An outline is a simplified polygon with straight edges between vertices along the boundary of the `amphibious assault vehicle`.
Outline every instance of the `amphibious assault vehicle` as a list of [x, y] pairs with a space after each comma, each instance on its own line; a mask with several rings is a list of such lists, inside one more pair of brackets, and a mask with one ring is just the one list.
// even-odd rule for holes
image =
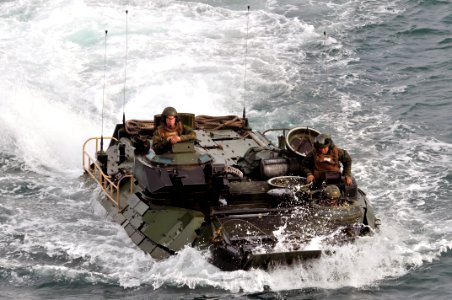
[[[158, 155], [153, 151], [151, 139], [156, 126], [160, 121], [162, 115], [156, 115], [152, 121], [130, 120], [117, 125], [112, 137], [97, 137], [88, 139], [83, 146], [83, 167], [85, 172], [100, 185], [105, 195], [99, 200], [115, 221], [122, 225], [134, 243], [154, 258], [160, 260], [175, 254], [187, 245], [209, 251], [211, 263], [224, 270], [265, 268], [273, 264], [289, 264], [295, 261], [319, 257], [322, 253], [322, 246], [350, 242], [358, 236], [374, 232], [380, 225], [364, 192], [355, 186], [343, 186], [340, 174], [326, 174], [325, 181], [315, 186], [306, 183], [301, 170], [301, 164], [307, 153], [313, 149], [313, 139], [320, 133], [312, 128], [305, 127], [274, 129], [260, 133], [249, 128], [247, 119], [234, 116], [200, 116], [184, 113], [178, 115], [182, 122], [195, 129], [197, 140], [174, 144], [170, 152]], [[277, 146], [267, 136], [276, 134]], [[103, 140], [109, 140], [109, 146], [103, 151]]]

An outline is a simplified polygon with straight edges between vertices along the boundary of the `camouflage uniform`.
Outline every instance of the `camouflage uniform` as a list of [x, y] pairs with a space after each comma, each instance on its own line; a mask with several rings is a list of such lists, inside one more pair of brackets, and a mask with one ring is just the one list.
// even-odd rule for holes
[[160, 154], [171, 151], [172, 144], [166, 139], [171, 136], [177, 135], [181, 138], [181, 142], [192, 140], [196, 140], [196, 134], [193, 129], [188, 126], [183, 125], [180, 121], [176, 123], [176, 127], [173, 131], [162, 124], [154, 131], [152, 142], [152, 147], [154, 151], [158, 154]]
[[[339, 162], [342, 163], [343, 168], [342, 175], [352, 177], [351, 169], [352, 165], [352, 160], [350, 156], [346, 150], [334, 146], [329, 148], [328, 153], [323, 156], [332, 157], [332, 162], [330, 167], [323, 168], [319, 168], [319, 159], [322, 155], [317, 153], [315, 149], [306, 155], [305, 159], [303, 161], [303, 171], [306, 177], [314, 175], [316, 180], [320, 180], [324, 179], [324, 173], [330, 171], [340, 171], [340, 166]], [[323, 176], [320, 174], [323, 173]]]

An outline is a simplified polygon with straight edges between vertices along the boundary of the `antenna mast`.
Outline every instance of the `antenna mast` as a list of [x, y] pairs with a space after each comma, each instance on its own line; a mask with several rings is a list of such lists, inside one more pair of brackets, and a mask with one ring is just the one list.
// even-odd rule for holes
[[128, 10], [125, 11], [126, 15], [126, 42], [125, 57], [124, 76], [124, 90], [123, 109], [123, 126], [125, 129], [125, 111], [126, 93], [126, 86], [127, 72], [127, 68], [128, 50]]
[[246, 39], [245, 44], [245, 50], [244, 69], [244, 85], [243, 104], [243, 119], [247, 118], [246, 117], [246, 94], [247, 88], [246, 81], [247, 61], [247, 57], [248, 49], [247, 45], [249, 28], [249, 16], [250, 6], [248, 6], [247, 17]]
[[103, 90], [102, 109], [102, 118], [101, 116], [102, 121], [101, 136], [100, 151], [103, 152], [103, 138], [104, 120], [104, 111], [105, 93], [106, 75], [106, 61], [107, 43], [107, 38], [108, 30], [105, 30], [105, 38], [104, 45], [105, 43], [104, 62], [104, 71]]

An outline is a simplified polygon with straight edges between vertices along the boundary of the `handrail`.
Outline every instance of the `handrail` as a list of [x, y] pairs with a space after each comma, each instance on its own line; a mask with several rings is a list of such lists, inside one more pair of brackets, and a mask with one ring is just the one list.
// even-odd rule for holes
[[134, 193], [133, 192], [133, 175], [125, 175], [119, 179], [117, 183], [111, 180], [111, 176], [109, 176], [102, 171], [102, 168], [96, 160], [90, 155], [88, 153], [85, 148], [91, 141], [95, 140], [95, 153], [99, 152], [99, 141], [102, 139], [108, 139], [117, 141], [117, 139], [113, 137], [95, 137], [87, 139], [83, 145], [82, 154], [82, 164], [84, 171], [90, 175], [99, 185], [102, 189], [105, 195], [117, 206], [118, 210], [122, 209], [121, 208], [120, 197], [120, 187], [121, 183], [124, 179], [128, 178], [130, 183], [130, 194]]

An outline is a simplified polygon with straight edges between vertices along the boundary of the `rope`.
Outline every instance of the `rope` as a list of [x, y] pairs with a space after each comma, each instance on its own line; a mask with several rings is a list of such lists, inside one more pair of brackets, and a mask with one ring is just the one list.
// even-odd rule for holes
[[224, 116], [219, 116], [215, 117], [211, 116], [201, 115], [200, 116], [196, 116], [195, 121], [196, 125], [196, 129], [209, 129], [213, 130], [226, 129], [245, 129], [245, 121], [237, 116], [232, 115]]
[[126, 121], [126, 132], [130, 135], [135, 135], [139, 134], [142, 130], [153, 130], [154, 128], [154, 123], [153, 121], [141, 120], [130, 120]]
[[[195, 129], [205, 129], [212, 130], [229, 129], [233, 129], [237, 130], [246, 128], [244, 120], [239, 117], [234, 115], [222, 116], [213, 116], [201, 115], [195, 117]], [[155, 129], [154, 122], [149, 120], [128, 120], [125, 127], [126, 131], [129, 135], [135, 135], [139, 134], [143, 131], [151, 131]]]

